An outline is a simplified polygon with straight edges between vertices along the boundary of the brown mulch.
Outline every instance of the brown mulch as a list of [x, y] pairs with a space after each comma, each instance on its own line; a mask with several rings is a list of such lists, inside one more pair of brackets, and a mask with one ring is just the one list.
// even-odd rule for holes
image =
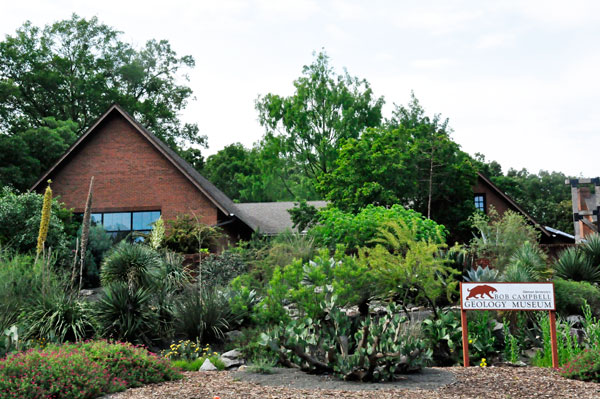
[[412, 390], [394, 388], [388, 389], [357, 391], [315, 389], [297, 389], [259, 385], [251, 382], [237, 380], [233, 372], [187, 372], [183, 380], [146, 386], [111, 395], [109, 399], [166, 398], [193, 399], [211, 399], [215, 396], [225, 399], [243, 398], [254, 399], [290, 399], [313, 398], [334, 398], [338, 399], [355, 398], [365, 399], [418, 398], [474, 398], [491, 399], [542, 398], [575, 398], [579, 399], [600, 398], [600, 384], [564, 379], [551, 369], [528, 367], [519, 368], [503, 367], [491, 367], [483, 369], [478, 367], [464, 368], [455, 367], [442, 369], [453, 374], [456, 381], [440, 388], [429, 390], [418, 389]]

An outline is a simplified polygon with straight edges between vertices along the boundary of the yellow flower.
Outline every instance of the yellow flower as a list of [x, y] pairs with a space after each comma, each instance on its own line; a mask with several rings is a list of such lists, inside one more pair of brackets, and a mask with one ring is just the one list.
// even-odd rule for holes
[[473, 340], [471, 339], [468, 341], [470, 345], [471, 343], [472, 345]]

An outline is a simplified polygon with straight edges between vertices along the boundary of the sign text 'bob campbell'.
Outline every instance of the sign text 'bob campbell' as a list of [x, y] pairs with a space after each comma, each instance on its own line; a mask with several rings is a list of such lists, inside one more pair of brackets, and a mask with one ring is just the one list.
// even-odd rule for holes
[[461, 283], [461, 309], [466, 310], [555, 310], [554, 286], [553, 283], [503, 283], [488, 282], [484, 283]]

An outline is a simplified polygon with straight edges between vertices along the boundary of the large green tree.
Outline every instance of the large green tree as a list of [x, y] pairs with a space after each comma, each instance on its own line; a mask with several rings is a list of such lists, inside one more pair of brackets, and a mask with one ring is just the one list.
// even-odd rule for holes
[[294, 81], [295, 93], [286, 97], [275, 94], [268, 94], [257, 99], [256, 107], [259, 112], [259, 120], [270, 135], [266, 139], [279, 139], [281, 144], [281, 153], [292, 158], [303, 169], [306, 176], [318, 180], [333, 169], [340, 145], [343, 140], [357, 137], [364, 128], [380, 125], [381, 119], [381, 109], [384, 102], [382, 98], [375, 98], [368, 82], [351, 76], [346, 72], [342, 75], [336, 75], [329, 63], [329, 57], [322, 51], [316, 57], [312, 64], [304, 66], [301, 77]]
[[[40, 28], [27, 22], [12, 35], [7, 35], [0, 45], [0, 135], [3, 147], [19, 147], [25, 133], [38, 130], [38, 136], [45, 134], [39, 129], [46, 124], [47, 118], [53, 118], [59, 124], [68, 121], [75, 123], [75, 136], [65, 138], [67, 146], [113, 103], [119, 103], [143, 124], [174, 148], [180, 143], [204, 144], [205, 137], [199, 136], [197, 126], [180, 122], [179, 114], [193, 93], [184, 83], [187, 79], [183, 69], [195, 66], [192, 56], [178, 56], [167, 41], [148, 40], [139, 50], [120, 39], [120, 32], [100, 22], [96, 18], [86, 19], [74, 15], [69, 19]], [[25, 155], [16, 153], [12, 159], [3, 159], [2, 168], [19, 166], [23, 156], [30, 156], [44, 165], [60, 156], [59, 148], [43, 146], [47, 138], [37, 137], [32, 139], [38, 150]], [[5, 179], [0, 183], [25, 188], [38, 176], [23, 176], [22, 181]], [[26, 164], [23, 169], [36, 169], [36, 165]]]
[[442, 121], [439, 115], [429, 119], [414, 96], [408, 106], [397, 107], [393, 118], [387, 122], [385, 127], [367, 130], [360, 138], [346, 140], [340, 151], [335, 167], [329, 175], [323, 178], [318, 187], [325, 197], [343, 210], [355, 212], [369, 204], [388, 206], [398, 203], [415, 210], [449, 228], [451, 239], [465, 239], [470, 228], [466, 219], [474, 212], [472, 187], [476, 178], [476, 170], [470, 157], [451, 139], [447, 121]]

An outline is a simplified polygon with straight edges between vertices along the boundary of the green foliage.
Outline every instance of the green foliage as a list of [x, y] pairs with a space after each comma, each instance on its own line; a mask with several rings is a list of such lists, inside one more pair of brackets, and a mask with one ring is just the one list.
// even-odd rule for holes
[[[103, 226], [97, 225], [91, 225], [88, 234], [88, 242], [86, 248], [85, 266], [84, 277], [87, 286], [96, 287], [100, 284], [100, 274], [99, 269], [105, 257], [113, 245], [113, 241], [110, 235], [105, 230]], [[75, 241], [72, 241], [71, 247], [75, 247]], [[81, 228], [78, 232], [78, 236], [81, 237]]]
[[287, 365], [294, 364], [309, 372], [331, 372], [347, 380], [374, 381], [386, 381], [393, 380], [396, 374], [418, 371], [431, 359], [431, 350], [426, 348], [425, 343], [408, 326], [405, 318], [400, 316], [394, 306], [389, 306], [384, 314], [377, 317], [370, 316], [359, 322], [353, 320], [338, 308], [334, 296], [329, 300], [322, 302], [323, 312], [328, 316], [317, 319], [303, 317], [281, 324], [272, 330], [261, 335], [262, 344], [269, 347], [278, 354], [281, 362]]
[[38, 296], [34, 302], [26, 308], [19, 319], [25, 330], [24, 339], [39, 339], [43, 338], [49, 341], [61, 343], [67, 341], [81, 341], [87, 338], [91, 338], [95, 330], [95, 323], [91, 307], [88, 302], [77, 298], [72, 294], [63, 290], [61, 286], [55, 286], [45, 295]]
[[156, 311], [151, 308], [152, 300], [152, 294], [149, 288], [140, 288], [130, 289], [126, 282], [114, 282], [108, 286], [104, 287], [101, 297], [95, 305], [96, 317], [99, 327], [99, 332], [102, 337], [137, 343], [151, 344], [158, 339], [157, 334], [159, 330], [159, 320]]
[[473, 316], [469, 318], [468, 324], [469, 340], [469, 346], [470, 356], [473, 361], [476, 362], [482, 359], [488, 359], [497, 354], [498, 352], [498, 344], [499, 344], [493, 334], [493, 330], [495, 322], [492, 311], [481, 311], [479, 312], [473, 312]]
[[582, 252], [592, 265], [596, 267], [596, 268], [600, 268], [600, 235], [596, 233], [586, 236], [585, 241], [581, 247]]
[[178, 368], [187, 371], [198, 371], [203, 364], [205, 360], [209, 360], [218, 370], [225, 370], [225, 365], [217, 352], [213, 352], [208, 344], [203, 348], [196, 342], [188, 340], [179, 340], [178, 342], [170, 345], [169, 350], [162, 352], [162, 355], [171, 360], [173, 365]]
[[[25, 253], [36, 248], [38, 233], [40, 225], [43, 200], [43, 196], [37, 193], [29, 192], [21, 194], [5, 186], [0, 192], [0, 245], [11, 248], [20, 253]], [[64, 205], [53, 199], [50, 221], [46, 243], [46, 247], [51, 247], [53, 253], [57, 253], [64, 257], [67, 253], [68, 237], [65, 231], [65, 224], [70, 222], [72, 215], [71, 211], [64, 209]]]
[[[184, 84], [188, 77], [180, 71], [195, 65], [192, 56], [179, 57], [166, 40], [149, 40], [139, 49], [128, 43], [121, 41], [120, 32], [99, 22], [96, 17], [85, 19], [73, 14], [71, 18], [40, 28], [27, 22], [12, 35], [7, 35], [0, 45], [0, 130], [3, 141], [0, 146], [18, 148], [18, 144], [25, 143], [26, 154], [14, 154], [1, 174], [3, 184], [11, 183], [22, 189], [28, 188], [39, 174], [54, 162], [83, 131], [113, 103], [121, 104], [147, 128], [170, 145], [175, 146], [177, 142], [204, 144], [205, 137], [199, 136], [197, 125], [181, 124], [179, 114], [192, 94], [192, 90]], [[13, 177], [9, 173], [17, 168], [22, 160], [27, 161], [25, 173]]]
[[231, 311], [229, 305], [228, 299], [221, 291], [207, 289], [199, 290], [194, 286], [190, 286], [183, 294], [176, 303], [174, 312], [176, 321], [175, 328], [176, 334], [183, 337], [200, 342], [214, 342], [223, 338], [225, 332], [229, 329], [231, 318]]
[[332, 170], [342, 141], [349, 138], [357, 138], [364, 127], [377, 126], [381, 120], [381, 108], [384, 102], [382, 98], [375, 99], [367, 80], [361, 80], [348, 74], [336, 76], [329, 64], [329, 57], [323, 52], [316, 54], [312, 64], [303, 67], [302, 76], [294, 82], [295, 93], [288, 97], [271, 94], [259, 97], [256, 102], [256, 107], [259, 112], [259, 121], [267, 130], [280, 143], [279, 153], [292, 160], [303, 169], [304, 175], [312, 179], [318, 179]]
[[509, 326], [511, 322], [507, 319], [503, 319], [503, 323], [504, 337], [505, 341], [504, 346], [505, 346], [504, 351], [505, 359], [511, 363], [515, 364], [519, 362], [520, 358], [521, 349], [521, 345], [519, 339], [511, 333]]
[[557, 311], [561, 314], [566, 316], [574, 314], [581, 314], [581, 310], [585, 302], [589, 303], [594, 310], [596, 315], [599, 315], [600, 309], [600, 289], [596, 286], [584, 281], [580, 282], [560, 279], [554, 279], [555, 295], [555, 299], [557, 307]]
[[450, 311], [446, 311], [441, 313], [437, 319], [433, 318], [429, 318], [423, 321], [421, 326], [423, 335], [429, 347], [433, 352], [433, 361], [436, 366], [451, 366], [457, 364], [461, 355], [461, 347], [462, 331], [460, 317], [457, 312]]
[[295, 204], [294, 208], [287, 210], [290, 216], [293, 223], [293, 227], [297, 229], [299, 232], [303, 232], [312, 227], [317, 223], [318, 219], [318, 209], [312, 205], [308, 205], [306, 201], [303, 200]]
[[220, 254], [212, 254], [202, 261], [203, 285], [210, 287], [225, 286], [234, 278], [247, 271], [248, 267], [241, 256], [235, 252], [225, 251]]
[[168, 233], [164, 242], [164, 246], [172, 251], [184, 254], [188, 254], [199, 253], [201, 248], [208, 248], [213, 242], [213, 240], [219, 237], [220, 233], [219, 229], [199, 222], [194, 216], [187, 214], [182, 215], [178, 215], [175, 220], [167, 220], [167, 229]]
[[407, 107], [401, 106], [396, 108], [393, 118], [383, 127], [367, 129], [361, 136], [347, 139], [341, 147], [334, 169], [319, 182], [319, 190], [335, 206], [345, 211], [356, 212], [370, 204], [385, 206], [399, 204], [409, 207], [446, 226], [450, 231], [453, 240], [468, 238], [469, 229], [466, 220], [474, 211], [472, 187], [476, 179], [476, 171], [468, 154], [460, 150], [460, 146], [451, 139], [447, 120], [442, 121], [440, 116], [427, 117], [414, 95]]
[[33, 302], [41, 293], [42, 282], [43, 278], [42, 269], [39, 263], [34, 263], [34, 258], [28, 255], [20, 255], [7, 250], [0, 250], [0, 332], [3, 332], [16, 323], [18, 317], [22, 312], [26, 306]]
[[367, 246], [373, 246], [373, 241], [379, 229], [388, 223], [403, 223], [415, 230], [417, 240], [433, 240], [437, 242], [445, 241], [446, 229], [432, 220], [426, 219], [419, 213], [396, 204], [388, 208], [369, 205], [356, 214], [345, 212], [335, 207], [329, 207], [319, 211], [319, 224], [312, 228], [309, 233], [317, 243], [333, 249], [339, 244], [343, 245], [349, 250], [356, 250], [360, 247]]
[[496, 211], [491, 209], [488, 216], [476, 212], [470, 219], [472, 226], [479, 234], [471, 241], [470, 246], [477, 257], [488, 259], [493, 267], [501, 272], [511, 263], [511, 257], [522, 247], [524, 242], [529, 242], [533, 251], [538, 239], [539, 233], [535, 228], [529, 225], [523, 216], [512, 211], [508, 210], [500, 217]]
[[374, 277], [376, 291], [380, 294], [393, 298], [404, 306], [409, 303], [430, 305], [437, 318], [436, 301], [443, 296], [449, 298], [457, 288], [459, 282], [453, 278], [461, 273], [447, 265], [447, 259], [440, 255], [446, 245], [435, 241], [433, 236], [430, 240], [424, 240], [419, 237], [416, 226], [410, 226], [406, 224], [390, 223], [379, 230], [377, 241], [379, 243], [375, 248], [361, 251], [360, 258], [368, 263]]
[[122, 241], [111, 251], [105, 259], [102, 265], [101, 278], [102, 285], [106, 286], [115, 282], [124, 283], [129, 286], [131, 291], [138, 289], [146, 289], [152, 286], [157, 277], [160, 264], [157, 253], [147, 246], [129, 243]]
[[[571, 360], [585, 349], [579, 344], [576, 337], [572, 337], [570, 325], [566, 322], [559, 319], [556, 324], [558, 359], [559, 366], [563, 365]], [[550, 322], [547, 314], [538, 313], [537, 323], [540, 327], [543, 346], [542, 350], [537, 352], [531, 363], [537, 367], [552, 367], [552, 350], [550, 334]]]
[[584, 281], [592, 283], [599, 282], [600, 280], [600, 265], [594, 265], [591, 260], [584, 251], [577, 247], [570, 247], [560, 253], [559, 257], [554, 263], [555, 276], [564, 279], [576, 281]]
[[146, 349], [123, 343], [110, 343], [103, 341], [92, 341], [84, 343], [59, 345], [50, 345], [42, 349], [37, 349], [12, 355], [0, 361], [0, 391], [8, 397], [59, 397], [67, 399], [77, 399], [92, 398], [147, 384], [179, 379], [183, 376], [173, 368], [168, 361], [150, 353]]

